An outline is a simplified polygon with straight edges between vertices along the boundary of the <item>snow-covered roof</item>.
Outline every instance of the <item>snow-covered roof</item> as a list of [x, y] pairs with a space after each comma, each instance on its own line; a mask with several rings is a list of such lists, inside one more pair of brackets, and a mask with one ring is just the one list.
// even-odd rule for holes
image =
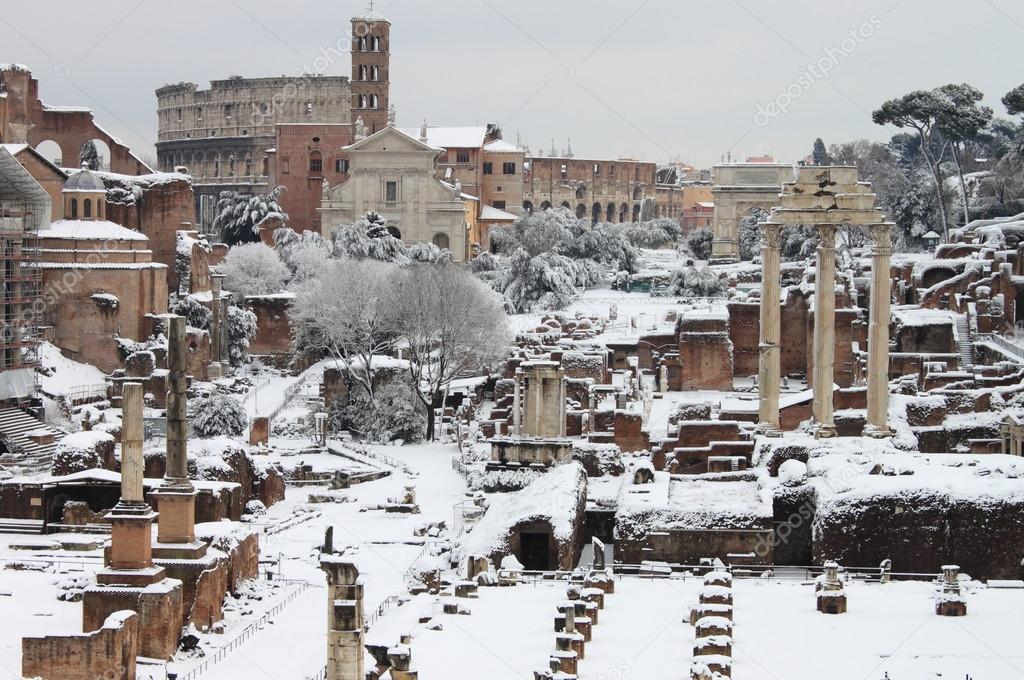
[[48, 229], [39, 230], [39, 239], [100, 240], [149, 241], [146, 235], [105, 220], [58, 220], [51, 223]]
[[485, 151], [500, 153], [512, 152], [513, 153], [517, 152], [522, 153], [524, 150], [519, 147], [504, 140], [498, 139], [487, 144], [483, 147]]
[[78, 171], [73, 173], [64, 184], [64, 191], [105, 193], [106, 189], [102, 180], [96, 173], [85, 167], [81, 167]]
[[20, 152], [26, 148], [28, 148], [28, 144], [0, 144], [0, 148], [7, 150], [11, 155], [15, 155]]
[[[427, 145], [444, 148], [476, 148], [483, 147], [487, 132], [487, 126], [453, 127], [431, 126], [427, 125]], [[413, 138], [419, 140], [421, 128], [397, 128], [401, 131]]]
[[353, 17], [353, 20], [371, 22], [383, 22], [390, 23], [390, 21], [382, 14], [371, 8], [368, 8]]
[[496, 221], [511, 222], [517, 219], [516, 215], [492, 206], [485, 205], [481, 207], [480, 220], [485, 222], [492, 221]]

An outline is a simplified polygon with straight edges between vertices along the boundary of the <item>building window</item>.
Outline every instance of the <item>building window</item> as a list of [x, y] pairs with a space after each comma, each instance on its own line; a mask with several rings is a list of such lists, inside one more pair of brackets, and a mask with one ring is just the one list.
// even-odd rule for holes
[[378, 37], [373, 37], [371, 45], [372, 45], [372, 51], [377, 52], [381, 51], [381, 39]]
[[372, 80], [375, 81], [379, 81], [379, 66], [375, 65], [372, 68]]
[[614, 177], [615, 175], [615, 166], [613, 165], [609, 167], [608, 174], [609, 177]]
[[314, 151], [310, 153], [309, 162], [309, 173], [322, 173], [323, 169], [323, 165], [322, 154], [318, 151]]
[[386, 181], [385, 186], [384, 199], [386, 203], [396, 203], [398, 200], [398, 181]]
[[506, 201], [492, 201], [492, 207], [497, 208], [495, 209], [505, 210], [506, 208]]
[[92, 219], [92, 204], [91, 199], [85, 199], [83, 206], [84, 207], [83, 216], [86, 219]]
[[232, 104], [224, 104], [224, 118], [228, 119], [232, 118], [233, 108]]
[[496, 193], [503, 193], [503, 187], [500, 185], [499, 184], [496, 188]]
[[203, 119], [203, 114], [202, 109], [201, 107], [197, 107], [196, 112], [196, 120], [198, 121], [202, 121]]
[[176, 110], [177, 118], [177, 122], [182, 122], [183, 118], [182, 111], [181, 107]]
[[593, 171], [594, 175], [599, 176], [601, 173], [601, 166], [598, 164], [594, 164], [594, 168]]
[[368, 65], [359, 65], [359, 80], [364, 81], [368, 80]]
[[73, 198], [70, 203], [70, 210], [71, 212], [70, 219], [77, 219], [78, 215], [78, 203], [77, 199]]
[[516, 172], [516, 162], [504, 162], [503, 165], [503, 175], [514, 175]]
[[305, 111], [306, 115], [312, 115], [313, 113], [313, 103], [311, 102], [307, 102], [305, 106]]
[[493, 174], [493, 164], [489, 162], [485, 162], [483, 165], [483, 174], [488, 175]]
[[340, 174], [341, 173], [349, 173], [349, 163], [348, 159], [336, 159], [335, 164], [335, 171]]
[[458, 151], [457, 154], [457, 163], [464, 164], [468, 164], [470, 161], [470, 156], [468, 151]]
[[567, 165], [565, 164], [561, 164], [560, 168], [560, 172], [561, 178], [563, 180], [567, 178]]
[[358, 43], [359, 51], [363, 51], [363, 52], [367, 51], [367, 39], [364, 35], [364, 37], [360, 37]]
[[285, 157], [281, 159], [281, 170], [282, 174], [290, 174], [290, 157]]

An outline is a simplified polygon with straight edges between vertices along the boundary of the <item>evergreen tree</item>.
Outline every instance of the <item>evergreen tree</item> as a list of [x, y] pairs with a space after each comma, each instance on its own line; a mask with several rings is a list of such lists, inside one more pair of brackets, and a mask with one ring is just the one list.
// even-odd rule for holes
[[100, 160], [98, 151], [96, 145], [92, 140], [87, 140], [82, 146], [80, 150], [80, 162], [90, 170], [95, 171], [100, 170]]
[[212, 226], [221, 234], [223, 242], [229, 245], [259, 241], [259, 229], [267, 220], [276, 219], [287, 223], [288, 216], [280, 207], [278, 201], [285, 188], [277, 185], [267, 196], [249, 195], [234, 191], [221, 191], [217, 205], [217, 215]]
[[820, 137], [815, 139], [812, 152], [812, 161], [815, 166], [833, 165], [833, 158], [830, 156], [822, 139]]

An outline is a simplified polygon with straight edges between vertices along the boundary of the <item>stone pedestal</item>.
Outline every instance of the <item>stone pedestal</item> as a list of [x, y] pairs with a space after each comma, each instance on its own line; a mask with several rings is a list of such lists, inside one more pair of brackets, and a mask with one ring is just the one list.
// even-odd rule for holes
[[870, 227], [873, 243], [869, 338], [868, 343], [868, 371], [867, 424], [864, 431], [866, 436], [883, 437], [891, 435], [888, 424], [889, 378], [889, 335], [891, 292], [890, 261], [892, 249], [889, 224], [877, 224]]
[[781, 370], [780, 341], [780, 255], [779, 251], [781, 224], [765, 223], [762, 226], [764, 234], [764, 243], [762, 247], [762, 283], [760, 305], [759, 374], [758, 378], [759, 412], [758, 431], [763, 434], [778, 434], [780, 430], [779, 403]]
[[328, 643], [327, 680], [365, 680], [364, 645], [363, 587], [358, 569], [354, 563], [339, 556], [326, 554], [321, 556], [320, 566], [327, 574], [328, 620]]
[[840, 565], [833, 561], [829, 561], [824, 564], [825, 572], [816, 585], [816, 602], [818, 611], [825, 614], [841, 614], [847, 612], [847, 599], [843, 584], [838, 574]]

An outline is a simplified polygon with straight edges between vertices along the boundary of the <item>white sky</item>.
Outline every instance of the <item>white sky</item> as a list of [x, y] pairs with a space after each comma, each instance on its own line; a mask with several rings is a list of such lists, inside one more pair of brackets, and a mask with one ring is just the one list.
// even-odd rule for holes
[[[886, 139], [893, 131], [873, 126], [869, 112], [884, 100], [917, 89], [966, 80], [983, 90], [998, 116], [1006, 114], [998, 99], [1023, 80], [1018, 49], [1024, 38], [1024, 6], [1017, 0], [861, 0], [845, 3], [778, 0], [377, 0], [377, 8], [392, 20], [392, 94], [400, 125], [501, 123], [507, 139], [515, 141], [517, 131], [534, 150], [550, 148], [552, 137], [560, 151], [570, 137], [577, 156], [665, 160], [675, 156], [707, 167], [731, 149], [734, 159], [768, 152], [787, 162], [807, 154], [816, 135], [831, 143], [863, 137]], [[46, 3], [9, 0], [0, 13], [0, 61], [27, 63], [40, 79], [44, 102], [92, 106], [101, 124], [147, 156], [156, 137], [155, 88], [186, 79], [207, 88], [209, 80], [238, 74], [252, 77], [298, 73], [324, 50], [347, 38], [350, 16], [367, 6], [362, 2], [235, 0], [102, 0]], [[807, 66], [825, 57], [826, 48], [837, 49], [829, 77], [797, 82]], [[785, 114], [754, 117], [788, 88], [797, 93]], [[335, 60], [326, 73], [350, 75], [348, 56]], [[868, 35], [855, 43], [843, 43], [853, 30]]]

